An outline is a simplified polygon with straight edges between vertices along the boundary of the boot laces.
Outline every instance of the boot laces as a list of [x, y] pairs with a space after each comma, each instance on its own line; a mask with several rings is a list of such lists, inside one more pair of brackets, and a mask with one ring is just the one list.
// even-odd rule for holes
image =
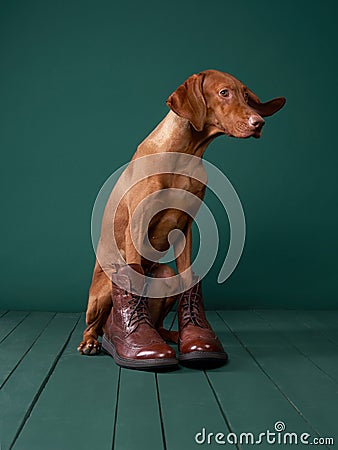
[[201, 302], [201, 296], [197, 287], [192, 289], [190, 289], [188, 295], [186, 292], [182, 294], [181, 299], [181, 306], [183, 310], [183, 326], [186, 326], [189, 322], [196, 326], [204, 327], [204, 322], [201, 316], [200, 308]]
[[129, 296], [128, 303], [130, 307], [131, 311], [130, 317], [128, 323], [128, 327], [132, 327], [140, 325], [141, 323], [145, 323], [149, 325], [153, 326], [147, 306], [145, 300], [146, 296], [140, 296], [133, 293], [129, 294], [126, 290], [125, 295]]

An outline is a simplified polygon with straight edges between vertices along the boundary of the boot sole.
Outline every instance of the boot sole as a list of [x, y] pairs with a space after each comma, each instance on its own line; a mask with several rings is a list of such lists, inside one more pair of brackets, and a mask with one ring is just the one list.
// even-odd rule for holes
[[228, 362], [228, 357], [227, 353], [213, 352], [193, 351], [185, 354], [180, 353], [178, 357], [179, 361], [182, 365], [190, 366], [198, 368], [218, 367], [223, 365]]
[[158, 359], [139, 360], [123, 358], [117, 352], [113, 343], [103, 334], [102, 341], [102, 349], [111, 356], [112, 356], [115, 362], [120, 366], [126, 368], [142, 370], [164, 369], [175, 369], [178, 365], [178, 360], [173, 358], [167, 359], [162, 358]]

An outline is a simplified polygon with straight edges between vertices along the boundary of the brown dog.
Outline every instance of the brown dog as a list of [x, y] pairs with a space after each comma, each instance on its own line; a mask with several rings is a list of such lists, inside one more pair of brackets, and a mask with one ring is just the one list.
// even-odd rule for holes
[[[168, 152], [177, 152], [202, 157], [207, 146], [216, 137], [223, 134], [239, 138], [260, 137], [265, 122], [263, 117], [270, 116], [283, 107], [285, 99], [280, 97], [262, 104], [258, 97], [240, 81], [228, 74], [213, 70], [207, 70], [189, 78], [171, 94], [167, 101], [170, 111], [160, 124], [154, 130], [138, 147], [131, 161], [147, 155]], [[100, 242], [101, 247], [106, 249], [104, 255], [97, 259], [90, 289], [86, 320], [88, 325], [78, 349], [82, 354], [91, 355], [99, 352], [100, 346], [97, 339], [102, 333], [103, 328], [112, 307], [112, 286], [111, 275], [114, 271], [114, 263], [132, 265], [139, 273], [149, 273], [153, 277], [171, 277], [175, 273], [169, 266], [150, 261], [142, 256], [134, 244], [130, 224], [131, 218], [138, 204], [146, 197], [157, 191], [169, 188], [183, 189], [203, 200], [206, 185], [191, 177], [169, 173], [162, 173], [143, 180], [126, 192], [115, 214], [114, 223], [110, 211], [112, 207], [108, 201], [103, 219]], [[191, 262], [191, 238], [192, 218], [181, 210], [169, 207], [154, 216], [149, 225], [148, 234], [150, 242], [154, 249], [162, 252], [169, 249], [168, 236], [173, 229], [183, 230], [186, 240], [185, 249], [175, 258], [178, 274], [185, 273], [188, 279]], [[162, 337], [177, 342], [177, 334], [167, 332], [162, 328], [163, 320], [175, 301], [175, 296], [164, 295], [162, 301], [155, 299], [149, 299], [148, 305], [154, 322]], [[114, 229], [117, 246], [122, 257], [120, 261], [110, 259], [109, 244], [111, 229]]]

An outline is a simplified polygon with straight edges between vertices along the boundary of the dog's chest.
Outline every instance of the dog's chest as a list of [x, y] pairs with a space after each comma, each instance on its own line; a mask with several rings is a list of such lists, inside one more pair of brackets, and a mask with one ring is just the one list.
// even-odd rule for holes
[[[179, 189], [183, 191], [186, 191], [193, 194], [199, 196], [197, 197], [202, 198], [204, 194], [206, 186], [206, 174], [205, 177], [205, 182], [202, 182], [195, 178], [182, 175], [174, 174], [166, 174], [163, 180], [163, 187], [169, 189], [167, 188]], [[179, 196], [179, 193], [176, 194]]]

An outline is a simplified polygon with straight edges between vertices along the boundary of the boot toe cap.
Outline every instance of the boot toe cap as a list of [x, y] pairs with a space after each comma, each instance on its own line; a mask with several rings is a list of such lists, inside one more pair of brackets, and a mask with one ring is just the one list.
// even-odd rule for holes
[[216, 346], [210, 343], [206, 342], [201, 342], [199, 343], [192, 343], [192, 344], [188, 346], [189, 350], [189, 352], [192, 351], [200, 351], [213, 352], [218, 350], [218, 348], [215, 348]]
[[176, 354], [174, 350], [170, 347], [168, 346], [158, 345], [155, 345], [144, 348], [137, 352], [136, 358], [139, 359], [172, 359], [176, 358]]
[[203, 339], [202, 337], [198, 339], [188, 339], [180, 342], [180, 353], [200, 352], [211, 353], [224, 353], [223, 346], [217, 338], [210, 339], [212, 338]]
[[202, 352], [207, 353], [224, 353], [223, 347], [219, 339], [211, 329], [198, 329], [195, 327], [188, 327], [180, 337], [179, 345], [180, 353]]

